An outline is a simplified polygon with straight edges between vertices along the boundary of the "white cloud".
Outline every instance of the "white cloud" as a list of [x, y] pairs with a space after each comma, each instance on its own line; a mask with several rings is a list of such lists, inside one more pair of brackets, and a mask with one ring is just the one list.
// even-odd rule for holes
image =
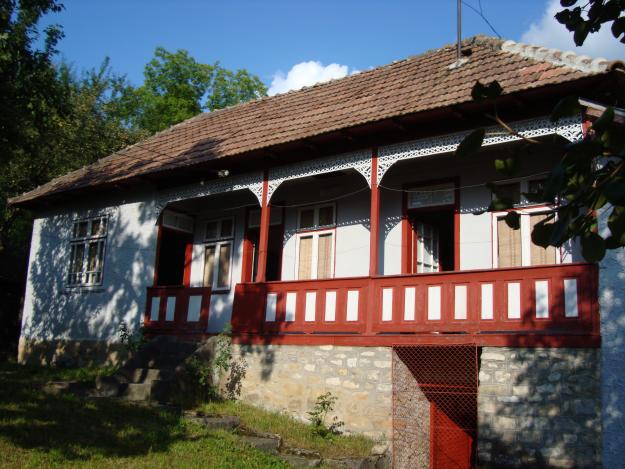
[[346, 65], [342, 65], [334, 63], [324, 66], [321, 62], [315, 61], [308, 61], [299, 63], [293, 66], [286, 75], [282, 72], [275, 73], [271, 84], [268, 91], [269, 96], [297, 89], [307, 86], [328, 81], [332, 79], [342, 78], [348, 75], [350, 68]]
[[582, 47], [577, 47], [574, 42], [572, 32], [570, 32], [554, 18], [555, 14], [562, 9], [558, 0], [550, 0], [547, 4], [542, 17], [537, 23], [532, 23], [527, 31], [521, 36], [521, 42], [534, 44], [562, 50], [571, 50], [577, 54], [603, 58], [625, 60], [625, 46], [612, 36], [609, 26], [604, 25], [598, 33], [590, 34]]

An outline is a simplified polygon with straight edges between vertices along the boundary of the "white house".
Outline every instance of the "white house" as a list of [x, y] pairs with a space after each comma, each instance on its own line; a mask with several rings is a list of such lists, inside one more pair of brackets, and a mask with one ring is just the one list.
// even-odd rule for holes
[[[482, 36], [465, 41], [460, 62], [452, 45], [342, 79], [195, 117], [11, 201], [36, 211], [19, 353], [21, 360], [49, 360], [66, 353], [112, 360], [119, 351], [118, 331], [121, 321], [154, 334], [173, 334], [197, 341], [231, 324], [238, 354], [246, 357], [250, 366], [243, 388], [243, 399], [303, 416], [316, 395], [329, 390], [339, 396], [338, 410], [350, 429], [392, 438], [395, 467], [455, 464], [514, 465], [514, 461], [568, 467], [620, 464], [623, 456], [625, 415], [622, 338], [625, 331], [623, 251], [609, 253], [600, 266], [584, 263], [575, 244], [545, 250], [532, 244], [530, 230], [554, 207], [529, 203], [522, 194], [540, 185], [560, 156], [540, 145], [527, 145], [521, 137], [570, 142], [583, 138], [584, 127], [598, 112], [593, 104], [581, 115], [550, 122], [549, 112], [560, 98], [573, 93], [592, 100], [599, 88], [620, 86], [624, 65]], [[469, 93], [475, 82], [497, 80], [505, 91], [496, 101], [498, 112], [515, 131], [509, 133], [488, 119], [494, 102], [473, 102]], [[520, 231], [508, 229], [501, 213], [483, 212], [492, 200], [491, 181], [513, 198], [522, 221]], [[464, 159], [453, 154], [458, 144], [473, 128], [488, 127], [480, 155]], [[494, 170], [494, 159], [509, 152], [520, 155], [519, 177], [505, 179]]]

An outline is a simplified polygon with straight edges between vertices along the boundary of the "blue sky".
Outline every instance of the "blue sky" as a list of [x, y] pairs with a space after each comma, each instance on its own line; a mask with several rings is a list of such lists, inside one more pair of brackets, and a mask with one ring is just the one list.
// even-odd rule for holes
[[[78, 69], [97, 67], [105, 56], [110, 56], [115, 72], [126, 74], [132, 83], [139, 84], [143, 81], [143, 68], [158, 45], [170, 50], [187, 49], [196, 60], [209, 63], [219, 60], [227, 69], [245, 68], [258, 75], [269, 86], [275, 81], [274, 90], [282, 91], [314, 82], [381, 65], [454, 42], [456, 31], [456, 0], [317, 0], [263, 1], [241, 0], [220, 1], [198, 0], [61, 0], [66, 9], [61, 13], [47, 16], [44, 23], [57, 23], [63, 26], [66, 35], [58, 47], [62, 56]], [[539, 41], [546, 46], [573, 49], [568, 33], [551, 18], [555, 0], [482, 0], [483, 12], [502, 36], [514, 40]], [[465, 6], [463, 10], [463, 37], [481, 33], [493, 34], [482, 19]], [[589, 54], [625, 58], [625, 46], [613, 46], [606, 37]], [[465, 0], [477, 8], [479, 0]]]

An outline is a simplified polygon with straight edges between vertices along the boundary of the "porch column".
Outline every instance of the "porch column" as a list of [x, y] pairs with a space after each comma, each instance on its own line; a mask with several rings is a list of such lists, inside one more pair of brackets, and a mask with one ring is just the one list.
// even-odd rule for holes
[[263, 186], [261, 210], [260, 229], [258, 253], [258, 264], [257, 269], [256, 282], [264, 282], [266, 279], [266, 268], [267, 260], [268, 240], [270, 220], [270, 209], [268, 197], [268, 171], [265, 169], [263, 176]]
[[379, 222], [380, 200], [379, 190], [377, 177], [378, 157], [378, 151], [375, 147], [372, 152], [371, 163], [371, 193], [370, 216], [370, 259], [369, 276], [375, 276], [379, 274], [378, 256], [379, 246]]

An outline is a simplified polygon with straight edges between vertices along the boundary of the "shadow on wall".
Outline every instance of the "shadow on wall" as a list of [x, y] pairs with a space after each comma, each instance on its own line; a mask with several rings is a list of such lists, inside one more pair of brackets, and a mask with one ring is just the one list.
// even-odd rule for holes
[[[60, 349], [65, 341], [98, 341], [117, 342], [120, 323], [124, 320], [132, 332], [138, 330], [145, 306], [146, 288], [152, 281], [155, 251], [156, 227], [156, 214], [152, 203], [133, 202], [111, 207], [91, 208], [85, 204], [81, 208], [51, 215], [36, 220], [33, 235], [33, 242], [22, 329], [22, 340], [26, 339], [32, 343], [44, 341], [40, 348], [41, 357], [36, 354], [31, 358], [49, 363], [62, 359], [57, 356], [56, 343]], [[109, 218], [106, 238], [102, 285], [91, 287], [69, 287], [67, 282], [70, 260], [70, 243], [74, 221], [80, 218], [105, 215]], [[91, 357], [79, 356], [79, 364], [83, 365]], [[66, 356], [67, 364], [75, 364]]]

